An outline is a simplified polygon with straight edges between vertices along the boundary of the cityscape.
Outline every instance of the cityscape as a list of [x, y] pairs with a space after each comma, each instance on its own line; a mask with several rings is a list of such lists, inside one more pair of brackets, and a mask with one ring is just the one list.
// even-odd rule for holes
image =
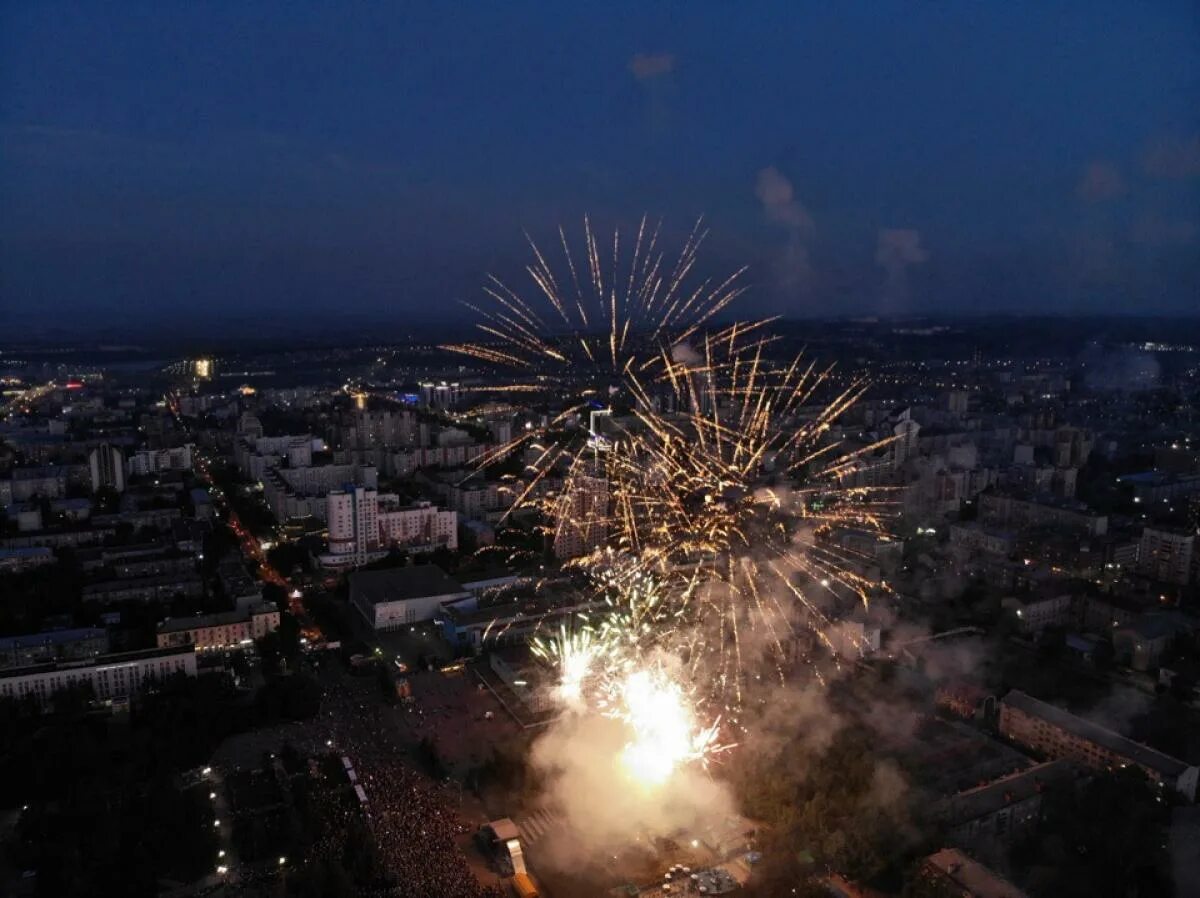
[[[739, 10], [701, 3], [685, 15], [483, 9], [322, 9], [265, 2], [252, 11], [30, 6], [0, 12], [13, 52], [0, 77], [0, 262], [0, 896], [615, 898], [728, 895], [750, 898], [1143, 898], [1200, 895], [1200, 17], [1185, 4], [1116, 13], [953, 9], [900, 3], [819, 12], [803, 4]], [[827, 136], [747, 122], [794, 94], [810, 64], [831, 80], [808, 84]], [[935, 112], [906, 96], [903, 122], [878, 104], [891, 78], [922, 85], [962, 66], [961, 97]], [[1010, 136], [945, 162], [942, 188], [891, 143], [949, 153], [959, 129], [981, 142], [995, 115]], [[879, 146], [838, 150], [853, 104], [864, 103]], [[716, 136], [696, 109], [713, 104], [747, 133]], [[724, 28], [728, 82], [693, 69], [717, 65], [711, 31]], [[396, 149], [387, 111], [394, 101], [413, 117]], [[1083, 76], [1114, 58], [1124, 87]], [[1066, 20], [1094, 43], [1065, 46]], [[850, 46], [877, 50], [872, 61], [845, 62]], [[605, 128], [621, 147], [583, 148]], [[1030, 113], [1000, 99], [1029, 88]]]

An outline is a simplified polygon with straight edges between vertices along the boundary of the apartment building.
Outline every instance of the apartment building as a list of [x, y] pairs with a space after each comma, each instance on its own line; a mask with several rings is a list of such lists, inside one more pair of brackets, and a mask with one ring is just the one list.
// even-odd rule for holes
[[48, 705], [53, 694], [62, 689], [80, 685], [90, 685], [97, 699], [104, 701], [134, 697], [150, 684], [176, 674], [196, 676], [196, 655], [190, 647], [160, 648], [98, 656], [87, 660], [52, 662], [23, 667], [0, 670], [0, 697], [19, 700], [32, 696], [44, 706]]
[[158, 648], [189, 646], [198, 651], [235, 648], [262, 637], [278, 629], [280, 621], [280, 611], [273, 606], [264, 603], [243, 609], [196, 616], [168, 618], [158, 625], [156, 639]]
[[1006, 737], [1051, 758], [1066, 758], [1095, 770], [1109, 770], [1133, 765], [1142, 769], [1150, 779], [1181, 794], [1190, 801], [1195, 801], [1200, 769], [1042, 701], [1013, 689], [1001, 700], [999, 732]]

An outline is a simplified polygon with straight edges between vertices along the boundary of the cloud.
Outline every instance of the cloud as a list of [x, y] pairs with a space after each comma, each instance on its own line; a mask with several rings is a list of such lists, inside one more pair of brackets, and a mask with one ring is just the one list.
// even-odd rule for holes
[[929, 258], [928, 254], [921, 244], [921, 236], [919, 230], [903, 228], [887, 228], [879, 230], [875, 260], [877, 264], [884, 269], [886, 277], [885, 286], [885, 298], [891, 300], [904, 300], [908, 294], [908, 270], [910, 266], [926, 262]]
[[629, 60], [628, 69], [635, 78], [640, 81], [646, 81], [662, 77], [673, 72], [676, 65], [676, 58], [673, 53], [662, 51], [649, 53], [638, 52]]
[[1095, 161], [1088, 165], [1076, 189], [1077, 196], [1083, 201], [1092, 203], [1105, 201], [1121, 195], [1125, 192], [1126, 186], [1123, 177], [1115, 164], [1105, 161]]
[[1148, 176], [1173, 180], [1183, 180], [1200, 177], [1200, 135], [1189, 138], [1165, 137], [1154, 140], [1147, 147], [1142, 158], [1142, 169]]
[[807, 243], [815, 234], [814, 222], [804, 206], [796, 199], [791, 181], [772, 165], [760, 170], [757, 175], [755, 193], [761, 204], [767, 220], [786, 229], [788, 238], [783, 251], [776, 264], [780, 287], [807, 287], [811, 276], [811, 267]]

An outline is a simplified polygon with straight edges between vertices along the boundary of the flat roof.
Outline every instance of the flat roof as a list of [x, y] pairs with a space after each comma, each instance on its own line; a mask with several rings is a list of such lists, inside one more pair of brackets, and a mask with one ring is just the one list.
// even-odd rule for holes
[[1042, 791], [1045, 787], [1065, 780], [1072, 774], [1073, 766], [1068, 760], [1054, 760], [1021, 770], [974, 788], [961, 791], [949, 798], [946, 803], [949, 818], [954, 823], [963, 823], [994, 813], [1012, 804], [1023, 801]]
[[181, 632], [193, 629], [247, 622], [257, 615], [272, 612], [278, 612], [275, 608], [265, 603], [261, 605], [241, 610], [235, 610], [190, 616], [170, 617], [159, 623], [157, 629], [159, 633]]
[[1175, 777], [1185, 772], [1190, 766], [1183, 761], [1137, 742], [1058, 707], [1036, 699], [1018, 690], [1012, 690], [1003, 698], [1002, 703], [1016, 708], [1026, 713], [1040, 718], [1080, 737], [1100, 745], [1141, 766]]
[[428, 564], [374, 571], [359, 571], [348, 576], [352, 594], [365, 600], [373, 605], [390, 602], [410, 600], [445, 595], [464, 595], [468, 592], [455, 580], [450, 577], [437, 565]]
[[179, 646], [147, 649], [115, 654], [101, 655], [85, 660], [54, 662], [0, 670], [0, 678], [9, 678], [60, 671], [66, 671], [111, 665], [116, 665], [178, 655], [195, 656], [192, 646]]
[[938, 870], [951, 881], [965, 890], [973, 898], [1026, 898], [1026, 893], [985, 866], [979, 863], [957, 849], [943, 849], [928, 857], [927, 862]]
[[526, 597], [507, 602], [461, 609], [457, 603], [446, 603], [443, 607], [444, 616], [457, 627], [465, 627], [485, 625], [497, 621], [527, 617], [531, 622], [536, 623], [551, 617], [593, 610], [605, 606], [605, 602], [601, 600], [576, 601], [564, 604], [540, 597]]
[[28, 647], [38, 647], [61, 644], [85, 640], [104, 638], [108, 632], [101, 628], [78, 628], [74, 629], [58, 630], [0, 638], [0, 650], [10, 650]]

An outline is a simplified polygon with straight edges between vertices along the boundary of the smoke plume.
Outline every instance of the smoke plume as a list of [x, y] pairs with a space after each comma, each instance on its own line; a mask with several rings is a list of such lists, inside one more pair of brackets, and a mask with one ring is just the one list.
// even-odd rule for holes
[[755, 193], [761, 204], [767, 220], [785, 229], [787, 236], [787, 242], [777, 262], [777, 269], [780, 286], [806, 289], [811, 279], [811, 265], [809, 256], [808, 243], [816, 233], [812, 218], [802, 204], [796, 199], [791, 181], [772, 165], [758, 172]]
[[920, 232], [914, 229], [902, 229], [893, 228], [879, 230], [875, 262], [885, 270], [885, 299], [891, 302], [904, 301], [908, 296], [908, 271], [911, 266], [923, 263], [928, 260], [928, 254], [921, 245]]

